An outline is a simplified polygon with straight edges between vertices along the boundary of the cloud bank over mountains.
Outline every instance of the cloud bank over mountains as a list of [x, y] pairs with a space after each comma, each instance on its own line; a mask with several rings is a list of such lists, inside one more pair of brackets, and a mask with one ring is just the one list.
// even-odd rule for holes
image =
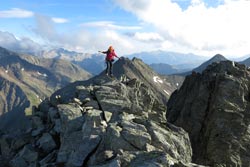
[[44, 49], [41, 45], [35, 42], [29, 38], [24, 38], [18, 39], [12, 34], [8, 32], [6, 32], [0, 31], [0, 46], [4, 47], [8, 49], [10, 49], [14, 51], [18, 51], [28, 53], [32, 52], [36, 52], [40, 51]]
[[[209, 7], [203, 0], [192, 0], [189, 7], [184, 10], [176, 3], [169, 0], [149, 0], [146, 2], [142, 0], [133, 1], [131, 0], [114, 0], [121, 8], [136, 15], [138, 19], [154, 26], [159, 34], [164, 39], [162, 43], [162, 48], [168, 49], [188, 49], [188, 50], [200, 53], [221, 52], [228, 54], [244, 54], [249, 53], [250, 37], [250, 23], [246, 20], [248, 15], [250, 15], [250, 1], [244, 0], [226, 0], [222, 1], [215, 7]], [[164, 42], [170, 43], [166, 48], [164, 46]]]

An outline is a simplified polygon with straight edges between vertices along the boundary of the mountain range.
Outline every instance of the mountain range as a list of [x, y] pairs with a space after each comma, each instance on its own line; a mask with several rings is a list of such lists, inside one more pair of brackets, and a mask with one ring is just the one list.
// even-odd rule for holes
[[162, 75], [168, 75], [181, 73], [186, 72], [192, 70], [190, 69], [181, 69], [177, 67], [176, 67], [173, 65], [171, 65], [163, 63], [152, 63], [154, 64], [150, 64], [150, 66], [153, 70]]
[[[215, 62], [227, 60], [224, 56], [218, 54], [213, 57], [209, 59], [206, 57], [193, 54], [185, 54], [173, 52], [168, 52], [159, 50], [159, 51], [146, 52], [142, 52], [123, 56], [132, 59], [135, 57], [142, 60], [145, 63], [149, 65], [153, 70], [162, 75], [167, 75], [178, 74], [185, 75], [189, 74], [193, 71], [200, 72], [205, 69], [207, 65], [215, 61]], [[57, 59], [61, 59], [69, 61], [79, 66], [93, 75], [97, 75], [102, 72], [105, 68], [105, 55], [99, 54], [94, 54], [80, 53], [73, 51], [69, 51], [62, 48], [41, 52], [38, 56], [40, 57]], [[249, 57], [245, 56], [240, 58], [234, 59], [232, 60], [242, 63]], [[208, 64], [202, 64], [206, 62]]]
[[52, 94], [56, 90], [66, 85], [71, 82], [78, 80], [85, 80], [91, 77], [91, 74], [90, 74], [79, 67], [69, 62], [62, 60], [40, 58], [28, 55], [19, 54], [0, 47], [0, 83], [1, 81], [0, 90], [0, 113], [1, 117], [0, 126], [2, 128], [8, 127], [9, 124], [13, 124], [12, 119], [19, 116], [20, 117], [26, 114], [31, 114], [32, 110], [32, 106], [36, 106], [44, 99]]
[[[184, 54], [172, 52], [158, 51], [151, 52], [144, 52], [128, 55], [122, 56], [131, 59], [135, 57], [142, 60], [145, 63], [151, 66], [153, 69], [161, 74], [166, 74], [164, 75], [182, 72], [190, 70], [196, 67], [206, 60], [206, 57], [204, 57], [192, 54]], [[105, 55], [99, 54], [88, 54], [78, 53], [73, 51], [69, 51], [61, 48], [57, 49], [53, 49], [48, 51], [44, 51], [39, 55], [40, 57], [49, 58], [62, 59], [70, 61], [73, 63], [78, 65], [92, 74], [96, 75], [103, 71], [105, 67]]]
[[160, 63], [164, 63], [172, 65], [183, 65], [183, 68], [187, 68], [186, 67], [186, 66], [184, 67], [184, 64], [189, 64], [193, 66], [197, 66], [198, 65], [206, 60], [206, 57], [200, 56], [193, 54], [185, 54], [174, 52], [168, 52], [159, 50], [159, 51], [146, 52], [142, 52], [133, 54], [126, 56], [127, 57], [131, 58], [136, 57], [143, 60], [146, 64]]
[[[53, 92], [71, 82], [78, 80], [85, 80], [91, 77], [89, 73], [75, 65], [73, 63], [83, 66], [93, 73], [97, 73], [103, 70], [103, 61], [104, 55], [92, 55], [92, 56], [69, 51], [62, 49], [55, 50], [42, 54], [44, 58], [11, 52], [1, 47], [1, 57], [0, 69], [2, 86], [1, 91], [1, 114], [6, 113], [9, 111], [26, 110], [26, 113], [31, 113], [32, 107], [33, 105], [37, 105], [42, 100], [47, 97]], [[163, 64], [157, 65], [158, 64], [148, 66], [141, 60], [137, 58], [133, 58], [130, 62], [128, 58], [123, 58], [119, 62], [115, 64], [115, 69], [114, 73], [117, 78], [123, 77], [120, 75], [125, 75], [129, 78], [139, 78], [143, 83], [152, 88], [159, 99], [166, 103], [169, 97], [173, 91], [181, 86], [185, 75], [191, 74], [191, 71], [180, 74], [183, 75], [161, 76], [159, 74], [165, 74], [170, 71], [172, 66], [167, 66]], [[198, 67], [193, 69], [192, 71], [199, 72], [203, 71], [208, 65], [213, 63], [227, 60], [226, 58], [218, 54], [202, 64]], [[176, 72], [177, 73], [181, 72], [181, 70], [175, 69], [169, 74]], [[159, 72], [161, 68], [167, 71], [163, 73]], [[246, 63], [247, 65], [248, 59], [240, 63]], [[159, 70], [154, 70], [159, 67]]]
[[103, 71], [103, 70], [105, 67], [105, 56], [104, 56], [100, 54], [95, 54], [81, 53], [73, 51], [69, 51], [65, 49], [61, 48], [57, 48], [59, 49], [54, 49], [46, 51], [41, 52], [41, 54], [37, 55], [38, 57], [49, 58], [65, 60], [69, 61], [79, 66], [83, 69], [87, 71], [93, 75], [96, 75]]
[[[104, 55], [95, 54], [97, 55], [84, 54], [66, 50], [62, 48], [45, 52], [42, 52], [41, 57], [15, 53], [2, 48], [1, 49], [1, 70], [0, 68], [2, 85], [10, 85], [11, 82], [15, 84], [11, 87], [15, 90], [18, 89], [21, 91], [9, 91], [15, 94], [20, 94], [28, 95], [28, 101], [23, 101], [18, 99], [10, 101], [10, 99], [6, 100], [5, 96], [9, 90], [7, 89], [3, 91], [2, 96], [2, 108], [1, 113], [5, 113], [7, 111], [11, 111], [16, 102], [21, 109], [23, 104], [30, 114], [31, 110], [31, 106], [39, 103], [43, 99], [59, 88], [75, 80], [84, 80], [92, 76], [87, 71], [91, 73], [95, 75], [99, 74], [104, 68]], [[192, 71], [201, 72], [210, 64], [214, 62], [218, 62], [228, 60], [220, 54], [218, 54], [213, 57], [192, 70], [186, 71], [189, 69], [179, 69], [177, 66], [181, 65], [170, 65], [162, 63], [158, 64], [151, 64], [150, 66], [153, 70], [162, 75], [177, 74], [180, 76], [162, 76], [162, 79], [168, 80], [172, 88], [166, 87], [165, 91], [169, 94], [178, 87], [180, 87], [184, 79], [180, 75], [184, 76], [192, 73]], [[145, 60], [158, 62], [161, 57], [166, 56], [161, 61], [168, 59], [168, 62], [179, 64], [174, 61], [180, 59], [179, 63], [187, 63], [187, 57], [191, 62], [193, 59], [202, 60], [203, 58], [196, 56], [191, 59], [192, 54], [183, 55], [171, 52], [167, 52], [157, 51], [159, 52], [141, 53], [137, 55]], [[158, 76], [158, 74], [150, 72], [149, 78], [145, 69], [148, 69], [144, 63], [138, 63], [143, 61], [136, 58], [130, 62], [142, 64], [140, 68], [139, 65], [133, 67], [137, 68], [125, 68], [131, 70], [125, 75], [129, 76], [131, 75], [136, 78], [140, 78], [144, 83], [148, 83], [148, 87], [154, 85], [148, 82], [152, 76]], [[123, 73], [127, 71], [120, 67], [124, 65], [119, 65], [115, 68], [118, 69]], [[249, 58], [239, 63], [249, 65]], [[127, 64], [130, 64], [128, 60], [124, 59]], [[11, 106], [7, 105], [7, 101], [11, 103]], [[162, 93], [161, 97], [165, 97], [164, 93]], [[19, 96], [15, 96], [11, 99], [14, 99]], [[23, 91], [25, 93], [15, 93]], [[185, 57], [182, 60], [181, 57]], [[11, 95], [7, 96], [11, 98]], [[78, 66], [82, 68], [81, 70]], [[183, 72], [183, 70], [188, 72]]]
[[[224, 57], [224, 56], [220, 54], [217, 54], [211, 58], [203, 63], [197, 67], [192, 69], [187, 69], [183, 71], [179, 70], [181, 69], [176, 68], [173, 66], [166, 64], [161, 64], [163, 63], [157, 64], [152, 64], [150, 65], [154, 70], [160, 74], [165, 75], [174, 75], [172, 74], [184, 76], [191, 74], [193, 72], [202, 73], [207, 67], [213, 63], [218, 63], [222, 61], [227, 61], [228, 59]], [[242, 61], [240, 61], [237, 63], [243, 64], [249, 67], [250, 65], [250, 58], [248, 58]]]
[[82, 61], [83, 59], [91, 57], [93, 55], [86, 53], [81, 53], [73, 51], [70, 51], [63, 48], [56, 48], [58, 49], [45, 50], [36, 55], [36, 56], [46, 58], [61, 59], [71, 61]]
[[[144, 62], [152, 67], [158, 73], [163, 75], [167, 75], [187, 72], [197, 67], [206, 61], [208, 61], [208, 57], [201, 56], [190, 53], [186, 54], [175, 52], [170, 52], [158, 50], [159, 51], [144, 52], [140, 52], [133, 54], [123, 56], [130, 58], [136, 57], [140, 59]], [[100, 73], [105, 67], [104, 56], [99, 54], [79, 53], [81, 52], [70, 51], [63, 48], [54, 49], [41, 51], [34, 54], [39, 57], [59, 59], [67, 60], [73, 63], [78, 65], [90, 73], [96, 75]], [[242, 62], [250, 56], [246, 55], [238, 58], [231, 58], [230, 60], [238, 62]], [[33, 53], [32, 51], [29, 53]]]

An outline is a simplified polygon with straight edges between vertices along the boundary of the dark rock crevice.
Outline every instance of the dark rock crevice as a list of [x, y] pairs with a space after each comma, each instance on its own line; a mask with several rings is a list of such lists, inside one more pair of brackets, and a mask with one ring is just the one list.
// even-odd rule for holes
[[102, 141], [102, 138], [97, 145], [95, 147], [86, 157], [83, 163], [82, 167], [88, 167], [88, 163], [91, 157], [92, 156], [96, 153]]
[[98, 100], [98, 99], [95, 95], [95, 93], [93, 94], [94, 98], [93, 98], [97, 103], [100, 111], [101, 109], [102, 113], [102, 115], [101, 113], [102, 119], [106, 122], [108, 122], [106, 116], [105, 118], [105, 114], [101, 104]]

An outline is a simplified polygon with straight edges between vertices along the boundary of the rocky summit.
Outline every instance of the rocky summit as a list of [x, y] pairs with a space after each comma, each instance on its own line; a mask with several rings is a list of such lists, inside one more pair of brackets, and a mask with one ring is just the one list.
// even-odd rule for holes
[[114, 167], [127, 166], [131, 167], [160, 166], [164, 167], [177, 166], [197, 166], [191, 163], [192, 153], [191, 145], [188, 134], [182, 129], [166, 122], [166, 108], [148, 86], [136, 79], [131, 79], [123, 81], [102, 76], [102, 81], [97, 84], [93, 85], [82, 82], [78, 82], [67, 87], [55, 93], [48, 99], [42, 102], [38, 108], [34, 109], [33, 114], [30, 118], [32, 126], [24, 133], [17, 135], [1, 134], [0, 147], [1, 151], [0, 162], [0, 167], [53, 167], [57, 166], [76, 167]]
[[165, 78], [165, 79], [155, 72], [150, 66], [145, 64], [142, 60], [137, 58], [132, 58], [134, 59], [130, 60], [127, 58], [122, 58], [114, 64], [114, 74], [117, 78], [121, 78], [125, 75], [127, 79], [132, 79], [136, 78], [142, 82], [153, 91], [157, 98], [164, 103], [166, 103], [172, 93], [181, 83], [176, 82], [172, 82], [175, 80], [171, 78]]
[[201, 73], [194, 73], [191, 75], [187, 76], [181, 88], [173, 93], [168, 103], [167, 118], [168, 122], [175, 124], [177, 126], [182, 128], [189, 133], [193, 151], [193, 158], [194, 162], [217, 167], [249, 167], [250, 165], [250, 70], [243, 65], [229, 61], [224, 61], [219, 63], [214, 63], [210, 65]]

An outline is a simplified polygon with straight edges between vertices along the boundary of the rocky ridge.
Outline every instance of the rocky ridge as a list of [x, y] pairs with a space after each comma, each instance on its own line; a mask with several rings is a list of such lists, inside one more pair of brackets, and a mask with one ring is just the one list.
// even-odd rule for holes
[[249, 132], [250, 122], [250, 71], [246, 66], [229, 61], [224, 61], [219, 63], [214, 63], [210, 65], [201, 73], [194, 73], [191, 75], [187, 76], [181, 88], [173, 93], [168, 103], [167, 120], [172, 123], [188, 132], [191, 140], [193, 151], [193, 158], [194, 162], [216, 167], [229, 166], [246, 167], [250, 166], [250, 130]]
[[140, 81], [135, 79], [123, 81], [110, 79], [106, 78], [106, 82], [97, 81], [101, 84], [90, 85], [81, 83], [75, 84], [71, 84], [71, 91], [59, 94], [53, 94], [50, 99], [45, 101], [36, 109], [31, 117], [32, 126], [21, 136], [2, 135], [0, 143], [1, 149], [0, 164], [13, 167], [40, 167], [57, 166], [80, 167], [85, 166], [102, 167], [131, 166], [129, 167], [146, 166], [195, 166], [195, 164], [191, 164], [192, 151], [188, 135], [184, 130], [166, 122], [165, 116], [166, 109], [149, 87]]

